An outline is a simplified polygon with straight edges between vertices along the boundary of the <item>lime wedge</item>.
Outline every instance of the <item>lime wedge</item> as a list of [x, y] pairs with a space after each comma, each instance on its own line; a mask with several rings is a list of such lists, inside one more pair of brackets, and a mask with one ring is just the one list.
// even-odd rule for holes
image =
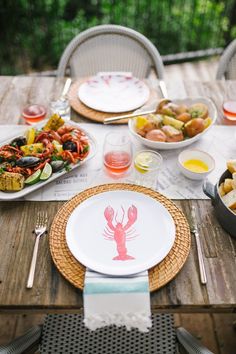
[[46, 180], [51, 176], [52, 172], [52, 168], [50, 164], [48, 163], [46, 163], [44, 167], [40, 176], [40, 180]]
[[153, 158], [150, 153], [146, 152], [142, 152], [136, 156], [134, 163], [135, 168], [139, 171], [139, 172], [144, 173], [148, 172], [148, 170], [153, 161]]
[[40, 169], [35, 172], [25, 180], [25, 184], [32, 185], [36, 183], [40, 180], [41, 171]]
[[138, 154], [135, 159], [136, 164], [137, 164], [143, 167], [149, 167], [153, 160], [153, 158], [151, 154], [147, 152], [143, 152], [139, 154]]

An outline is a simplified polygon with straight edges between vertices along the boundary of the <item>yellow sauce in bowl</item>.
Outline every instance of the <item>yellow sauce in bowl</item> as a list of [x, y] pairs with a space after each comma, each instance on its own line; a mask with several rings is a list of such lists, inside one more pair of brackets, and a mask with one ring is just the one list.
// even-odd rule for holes
[[209, 169], [208, 165], [204, 162], [202, 160], [194, 159], [188, 159], [190, 160], [186, 160], [183, 164], [184, 167], [189, 170], [196, 173], [200, 173], [207, 172]]

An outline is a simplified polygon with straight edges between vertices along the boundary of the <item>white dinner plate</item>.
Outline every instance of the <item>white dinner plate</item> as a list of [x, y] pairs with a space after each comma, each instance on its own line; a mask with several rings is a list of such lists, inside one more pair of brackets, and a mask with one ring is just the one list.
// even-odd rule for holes
[[132, 76], [116, 75], [105, 75], [103, 76], [95, 76], [90, 78], [79, 87], [78, 92], [78, 97], [84, 104], [93, 109], [100, 111], [114, 113], [124, 112], [136, 109], [146, 103], [149, 98], [150, 91], [147, 85], [142, 81]]
[[80, 263], [93, 270], [104, 274], [113, 275], [131, 275], [149, 269], [164, 259], [171, 249], [174, 243], [175, 237], [175, 224], [169, 212], [161, 203], [150, 197], [138, 192], [119, 190], [100, 193], [87, 199], [76, 207], [69, 218], [66, 229], [66, 238], [67, 244], [72, 254]]

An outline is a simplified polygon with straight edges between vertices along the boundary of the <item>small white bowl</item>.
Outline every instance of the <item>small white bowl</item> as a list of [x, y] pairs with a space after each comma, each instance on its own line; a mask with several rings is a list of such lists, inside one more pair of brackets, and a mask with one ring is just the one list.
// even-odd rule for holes
[[[203, 179], [211, 172], [212, 172], [215, 167], [215, 162], [212, 156], [205, 152], [200, 150], [194, 149], [190, 149], [192, 150], [185, 150], [180, 153], [178, 157], [178, 164], [181, 172], [188, 178], [194, 180], [199, 180]], [[203, 161], [208, 167], [208, 171], [204, 172], [194, 172], [184, 167], [184, 162], [191, 159], [194, 159]]]

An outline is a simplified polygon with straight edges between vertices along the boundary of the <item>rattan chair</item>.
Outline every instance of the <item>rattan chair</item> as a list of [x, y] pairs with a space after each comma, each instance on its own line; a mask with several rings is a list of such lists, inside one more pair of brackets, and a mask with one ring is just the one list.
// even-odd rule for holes
[[214, 354], [204, 347], [189, 333], [185, 329], [180, 327], [175, 331], [174, 324], [173, 315], [169, 314], [159, 314], [153, 315], [153, 326], [149, 333], [141, 333], [136, 330], [127, 331], [123, 326], [119, 328], [112, 326], [96, 330], [92, 332], [85, 328], [83, 324], [83, 315], [67, 314], [69, 315], [48, 315], [43, 326], [35, 326], [23, 336], [15, 340], [11, 344], [0, 347], [0, 354], [11, 354], [32, 353], [39, 348], [40, 354], [108, 354], [112, 353], [117, 354], [173, 354], [177, 353], [202, 354]]
[[66, 76], [77, 77], [85, 77], [89, 75], [94, 75], [99, 72], [110, 72], [114, 71], [131, 72], [135, 76], [141, 79], [146, 78], [153, 68], [159, 79], [163, 79], [164, 69], [161, 57], [155, 46], [143, 35], [132, 29], [116, 25], [100, 25], [84, 31], [77, 35], [67, 46], [60, 60], [57, 72], [58, 77]]
[[220, 59], [216, 77], [217, 81], [224, 78], [228, 80], [236, 80], [236, 39], [229, 44], [223, 53]]

